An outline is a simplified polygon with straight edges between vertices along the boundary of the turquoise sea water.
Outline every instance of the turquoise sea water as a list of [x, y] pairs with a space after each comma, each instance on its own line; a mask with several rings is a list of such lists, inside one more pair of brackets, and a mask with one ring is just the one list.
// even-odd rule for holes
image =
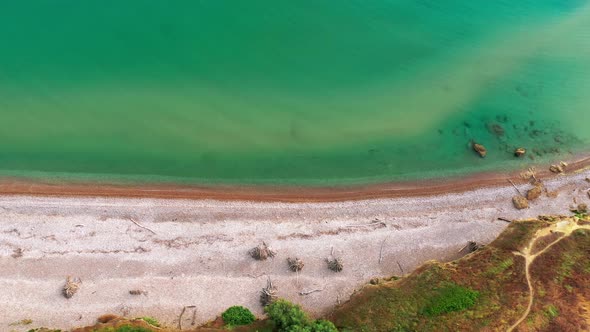
[[[562, 158], [587, 148], [590, 140], [590, 1], [574, 0], [469, 1], [399, 0], [228, 1], [94, 0], [21, 0], [0, 4], [0, 174], [14, 176], [52, 177], [205, 183], [339, 184], [416, 179], [522, 167], [537, 162]], [[473, 139], [489, 149], [488, 158], [478, 158], [468, 146]], [[515, 159], [511, 152], [520, 145], [530, 150], [526, 159]]]

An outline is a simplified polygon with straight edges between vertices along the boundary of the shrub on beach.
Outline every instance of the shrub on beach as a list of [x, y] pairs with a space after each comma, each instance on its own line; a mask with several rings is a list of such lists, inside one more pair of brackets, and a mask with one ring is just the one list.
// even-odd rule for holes
[[299, 306], [282, 299], [280, 299], [266, 307], [265, 310], [269, 318], [274, 324], [276, 329], [281, 332], [337, 332], [337, 330], [333, 323], [325, 320], [321, 320], [311, 321], [305, 312]]
[[226, 325], [231, 326], [247, 325], [252, 323], [255, 321], [255, 317], [250, 310], [242, 306], [232, 306], [225, 311], [222, 315], [222, 319]]

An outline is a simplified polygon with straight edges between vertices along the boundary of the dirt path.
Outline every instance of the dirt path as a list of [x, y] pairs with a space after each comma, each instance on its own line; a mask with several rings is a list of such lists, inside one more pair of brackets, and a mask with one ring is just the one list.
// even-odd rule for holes
[[[507, 331], [510, 332], [514, 330], [520, 324], [526, 319], [530, 312], [533, 304], [535, 291], [532, 283], [532, 279], [530, 273], [530, 267], [536, 258], [547, 251], [547, 250], [560, 241], [569, 236], [575, 231], [579, 229], [590, 229], [590, 225], [578, 225], [574, 220], [563, 220], [565, 221], [558, 222], [548, 227], [539, 230], [524, 249], [520, 252], [516, 252], [513, 254], [524, 257], [525, 263], [525, 272], [527, 283], [529, 290], [529, 299], [527, 308], [523, 314]], [[550, 243], [541, 250], [533, 254], [531, 252], [537, 240], [552, 233], [556, 233], [560, 234], [559, 238]]]

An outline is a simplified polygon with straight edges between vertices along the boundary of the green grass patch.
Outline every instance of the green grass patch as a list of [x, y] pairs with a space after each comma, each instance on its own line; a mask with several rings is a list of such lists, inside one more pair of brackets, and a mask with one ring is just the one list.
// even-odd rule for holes
[[147, 316], [145, 317], [141, 317], [140, 319], [151, 325], [156, 327], [160, 327], [160, 324], [155, 318]]
[[559, 312], [557, 308], [553, 305], [548, 305], [547, 307], [546, 305], [544, 312], [547, 317], [551, 319], [555, 318], [559, 316]]
[[562, 261], [557, 271], [557, 275], [556, 280], [558, 283], [562, 283], [566, 277], [570, 277], [572, 272], [573, 268], [581, 257], [580, 253], [565, 253], [562, 257]]
[[448, 283], [437, 290], [435, 295], [431, 297], [426, 306], [422, 311], [423, 314], [430, 317], [452, 312], [461, 311], [470, 308], [474, 306], [479, 296], [479, 292], [458, 285], [453, 283]]
[[491, 267], [486, 271], [485, 275], [488, 276], [494, 276], [502, 273], [513, 265], [513, 260], [511, 257], [502, 261], [498, 264]]
[[318, 320], [312, 321], [299, 305], [294, 304], [282, 299], [280, 299], [264, 308], [270, 320], [274, 323], [274, 324], [278, 332], [338, 332], [338, 331], [332, 322], [325, 320]]

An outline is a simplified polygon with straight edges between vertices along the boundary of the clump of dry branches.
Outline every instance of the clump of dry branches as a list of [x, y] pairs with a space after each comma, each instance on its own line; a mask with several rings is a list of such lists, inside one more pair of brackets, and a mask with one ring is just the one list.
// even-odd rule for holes
[[262, 244], [250, 250], [249, 253], [254, 259], [259, 260], [265, 260], [269, 258], [273, 258], [276, 254], [276, 252], [271, 249], [264, 241]]
[[340, 258], [336, 258], [332, 257], [326, 260], [329, 269], [335, 272], [341, 272], [343, 269], [343, 263], [341, 259]]
[[277, 289], [272, 282], [273, 281], [269, 278], [268, 278], [266, 287], [262, 289], [260, 297], [260, 301], [262, 305], [263, 306], [267, 306], [271, 304], [277, 300], [278, 298], [277, 294]]
[[304, 266], [304, 262], [301, 259], [297, 258], [288, 258], [287, 260], [289, 267], [290, 270], [294, 272], [298, 272], [302, 270]]
[[78, 290], [79, 290], [81, 283], [81, 282], [80, 278], [71, 278], [69, 275], [66, 279], [66, 282], [63, 288], [62, 292], [64, 296], [65, 297], [69, 299], [69, 298], [73, 297]]

